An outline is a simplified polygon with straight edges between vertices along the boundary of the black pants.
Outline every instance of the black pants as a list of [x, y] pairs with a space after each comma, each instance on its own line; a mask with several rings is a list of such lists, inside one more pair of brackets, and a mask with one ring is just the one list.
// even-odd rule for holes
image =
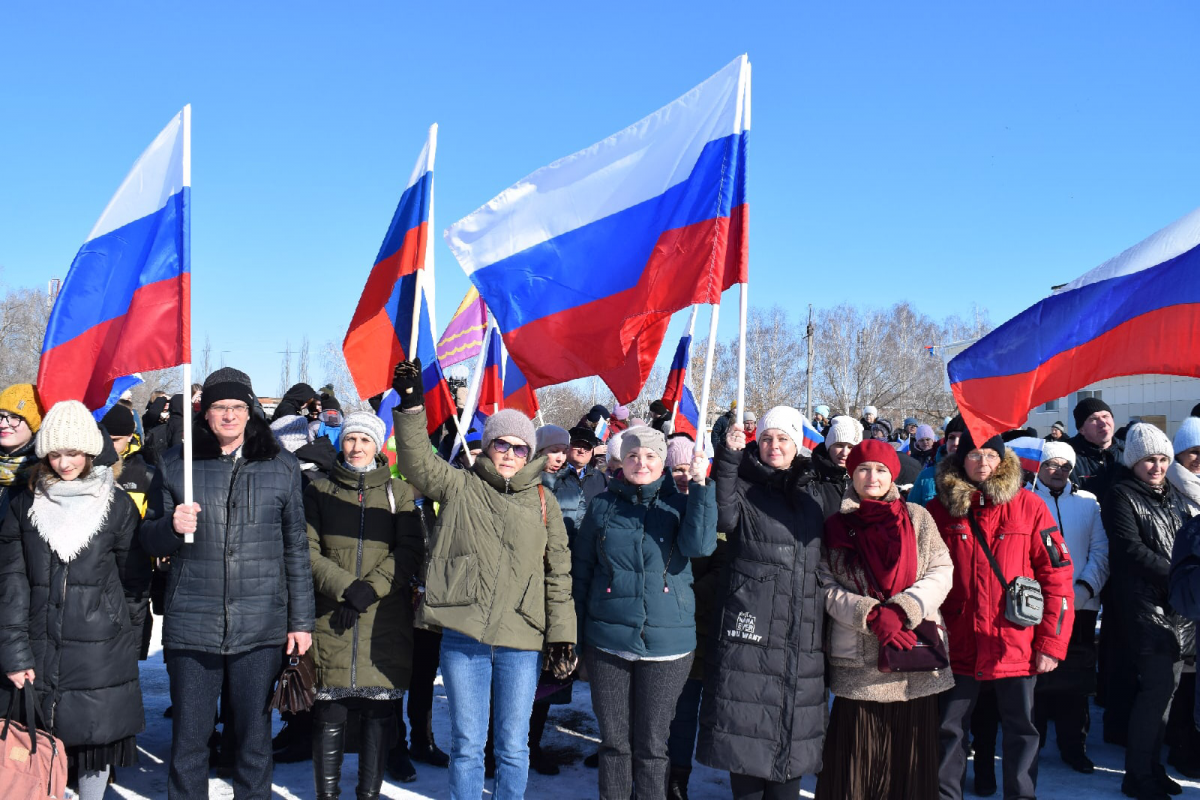
[[[432, 723], [432, 712], [435, 682], [440, 660], [441, 634], [416, 627], [414, 631], [413, 664], [409, 690], [406, 695], [408, 720], [411, 731], [411, 745], [415, 750], [433, 744]], [[396, 745], [401, 747], [408, 736], [401, 707], [405, 701], [395, 701], [395, 709], [399, 735]]]
[[592, 647], [585, 647], [584, 656], [591, 683], [593, 703], [602, 738], [599, 763], [599, 793], [601, 800], [661, 800], [666, 796], [669, 768], [667, 741], [678, 698], [690, 671], [694, 653], [672, 661], [629, 661]]
[[346, 699], [328, 701], [320, 700], [315, 703], [313, 710], [313, 715], [316, 722], [327, 724], [345, 724], [348, 720], [351, 709], [357, 712], [363, 717], [385, 719], [391, 716], [393, 712], [393, 701], [387, 700], [371, 700], [360, 698], [344, 698]]
[[1137, 671], [1138, 687], [1130, 710], [1125, 758], [1126, 774], [1141, 782], [1149, 782], [1161, 760], [1167, 720], [1173, 695], [1181, 677], [1182, 663], [1167, 655], [1138, 655], [1135, 660]]
[[782, 783], [752, 776], [730, 773], [730, 782], [734, 800], [795, 800], [799, 796], [801, 779], [798, 777]]
[[1079, 610], [1076, 614], [1066, 659], [1059, 664], [1057, 669], [1038, 678], [1034, 709], [1035, 721], [1043, 747], [1045, 745], [1049, 721], [1054, 721], [1058, 750], [1065, 755], [1083, 755], [1086, 751], [1086, 741], [1090, 726], [1089, 696], [1094, 692], [1096, 683], [1096, 653], [1095, 634], [1097, 611]]
[[1063, 755], [1085, 754], [1087, 734], [1090, 728], [1090, 718], [1089, 699], [1087, 695], [1074, 693], [1037, 694], [1034, 708], [1035, 716], [1035, 724], [1039, 733], [1039, 738], [1043, 743], [1047, 735], [1049, 722], [1054, 721], [1057, 747]]
[[983, 683], [990, 683], [995, 692], [1003, 733], [1003, 795], [1006, 800], [1034, 800], [1036, 793], [1039, 738], [1033, 720], [1033, 696], [1036, 679], [1032, 677], [1007, 678], [981, 682], [969, 676], [956, 675], [954, 688], [938, 695], [941, 714], [939, 737], [940, 755], [939, 778], [939, 797], [943, 800], [961, 800], [965, 789], [966, 773], [966, 733]]
[[283, 651], [282, 646], [268, 646], [237, 654], [225, 655], [178, 649], [165, 650], [173, 713], [172, 744], [167, 796], [172, 800], [208, 800], [209, 742], [224, 679], [228, 677], [226, 721], [232, 724], [234, 739], [233, 789], [236, 800], [269, 800], [271, 796], [272, 761], [270, 696], [281, 666]]

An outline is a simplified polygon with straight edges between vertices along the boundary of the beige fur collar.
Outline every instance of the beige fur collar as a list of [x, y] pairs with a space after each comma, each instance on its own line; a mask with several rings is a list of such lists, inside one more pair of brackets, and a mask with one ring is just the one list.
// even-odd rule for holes
[[1007, 449], [1000, 465], [990, 478], [978, 487], [969, 481], [963, 470], [955, 463], [953, 457], [946, 457], [939, 463], [935, 480], [938, 499], [952, 517], [961, 518], [967, 515], [976, 491], [980, 491], [993, 505], [1001, 505], [1010, 502], [1020, 491], [1022, 480], [1022, 471], [1020, 461], [1013, 451]]

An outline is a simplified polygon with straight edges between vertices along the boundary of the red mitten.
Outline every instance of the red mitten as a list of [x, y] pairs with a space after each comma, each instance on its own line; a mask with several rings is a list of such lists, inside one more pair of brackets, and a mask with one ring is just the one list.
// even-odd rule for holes
[[910, 631], [906, 629], [906, 617], [900, 609], [892, 605], [882, 604], [871, 611], [867, 619], [868, 628], [876, 635], [881, 645], [891, 645], [904, 649], [911, 649], [916, 643], [916, 635]]

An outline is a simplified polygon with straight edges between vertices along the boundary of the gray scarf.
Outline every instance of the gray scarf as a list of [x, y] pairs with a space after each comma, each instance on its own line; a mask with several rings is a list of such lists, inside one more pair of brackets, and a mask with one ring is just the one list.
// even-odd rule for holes
[[39, 535], [62, 561], [69, 562], [81, 552], [106, 522], [114, 492], [115, 482], [111, 469], [105, 466], [93, 466], [87, 478], [70, 481], [58, 481], [37, 487], [31, 506], [30, 518]]
[[1167, 470], [1167, 479], [1171, 484], [1185, 499], [1189, 508], [1189, 513], [1194, 516], [1200, 513], [1200, 476], [1192, 473], [1184, 468], [1177, 462], [1173, 462]]

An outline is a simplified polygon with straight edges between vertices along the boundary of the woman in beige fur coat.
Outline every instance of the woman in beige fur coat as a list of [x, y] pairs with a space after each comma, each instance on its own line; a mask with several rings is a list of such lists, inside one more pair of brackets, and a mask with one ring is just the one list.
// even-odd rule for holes
[[938, 796], [938, 694], [954, 686], [950, 667], [932, 672], [880, 672], [878, 661], [881, 646], [909, 650], [918, 642], [913, 629], [925, 619], [935, 621], [946, 643], [944, 625], [939, 609], [950, 588], [953, 569], [949, 554], [932, 518], [922, 506], [904, 503], [893, 482], [901, 467], [893, 448], [885, 442], [868, 440], [855, 447], [846, 463], [853, 484], [845, 493], [839, 513], [827, 519], [821, 571], [825, 605], [828, 616], [826, 651], [831, 669], [831, 689], [835, 696], [816, 797], [841, 800], [922, 800]]

